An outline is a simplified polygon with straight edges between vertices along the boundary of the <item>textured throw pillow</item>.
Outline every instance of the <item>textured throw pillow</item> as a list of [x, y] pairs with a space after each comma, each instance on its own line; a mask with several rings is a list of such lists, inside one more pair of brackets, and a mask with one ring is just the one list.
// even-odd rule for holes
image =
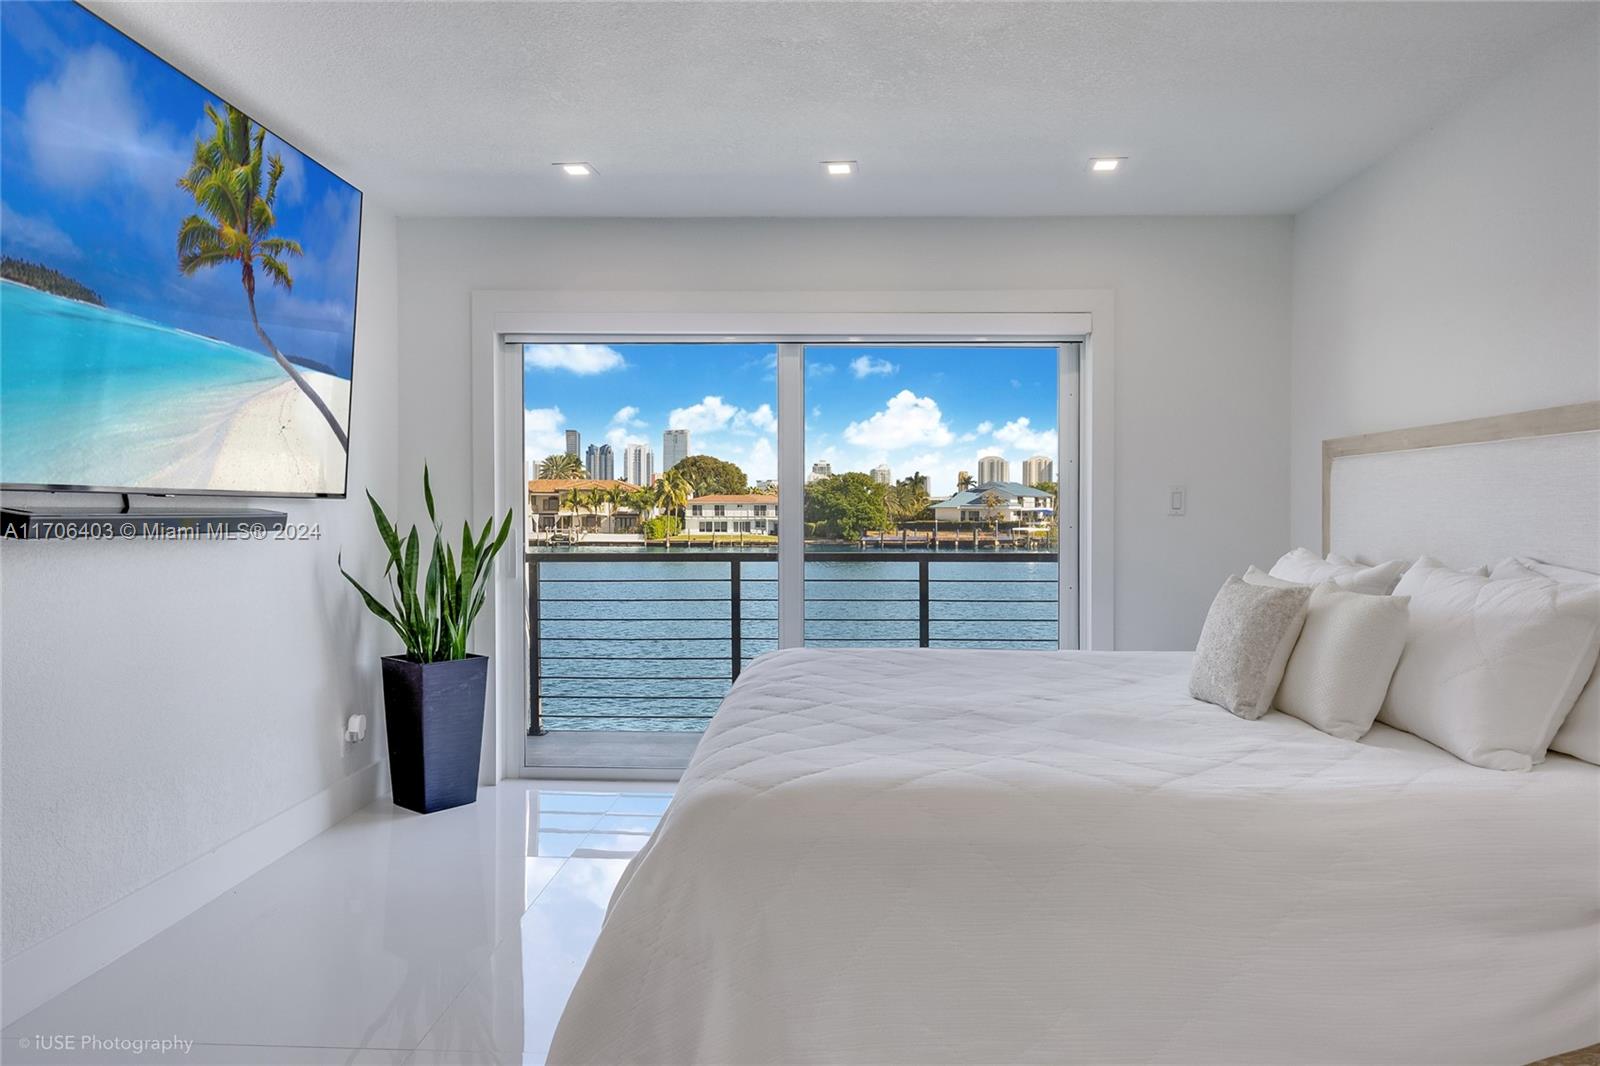
[[1335, 555], [1325, 560], [1305, 548], [1296, 548], [1283, 556], [1273, 565], [1269, 573], [1271, 577], [1304, 585], [1316, 585], [1329, 582], [1344, 590], [1379, 595], [1389, 595], [1408, 566], [1404, 560], [1395, 560], [1368, 567]]
[[1421, 737], [1475, 765], [1502, 770], [1526, 770], [1543, 759], [1556, 730], [1569, 713], [1600, 652], [1600, 590], [1561, 585], [1545, 579], [1492, 579], [1419, 562], [1400, 581], [1396, 594], [1411, 597], [1407, 642], [1377, 720]]
[[[1600, 664], [1597, 665], [1578, 696], [1570, 712], [1550, 743], [1549, 750], [1573, 756], [1591, 763], [1600, 764]], [[1591, 588], [1600, 587], [1600, 575], [1528, 559], [1508, 559], [1496, 565], [1490, 576], [1497, 580], [1516, 578], [1542, 577], [1557, 583]]]
[[1212, 603], [1199, 638], [1190, 683], [1191, 696], [1218, 705], [1245, 719], [1257, 719], [1269, 709], [1304, 619], [1310, 588], [1270, 588], [1247, 583], [1230, 575]]
[[1381, 596], [1344, 591], [1326, 583], [1312, 591], [1303, 628], [1288, 661], [1275, 701], [1277, 709], [1300, 719], [1333, 736], [1357, 741], [1369, 730], [1379, 712], [1407, 637], [1408, 599], [1402, 596]]

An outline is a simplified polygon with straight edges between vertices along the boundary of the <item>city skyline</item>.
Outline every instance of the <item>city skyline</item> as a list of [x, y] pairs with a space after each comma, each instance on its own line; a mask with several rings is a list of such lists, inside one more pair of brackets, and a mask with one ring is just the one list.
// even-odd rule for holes
[[[805, 354], [806, 470], [819, 461], [838, 473], [857, 471], [868, 475], [885, 465], [901, 478], [922, 474], [935, 495], [953, 493], [958, 470], [976, 470], [980, 456], [1000, 455], [1013, 470], [1032, 457], [1057, 454], [1054, 347], [812, 345]], [[567, 430], [586, 440], [610, 445], [618, 460], [630, 444], [648, 451], [653, 474], [663, 473], [688, 455], [708, 454], [738, 464], [752, 484], [776, 478], [776, 346], [771, 344], [544, 344], [524, 346], [524, 439], [530, 462], [565, 449]], [[678, 455], [676, 431], [682, 432], [682, 456]]]

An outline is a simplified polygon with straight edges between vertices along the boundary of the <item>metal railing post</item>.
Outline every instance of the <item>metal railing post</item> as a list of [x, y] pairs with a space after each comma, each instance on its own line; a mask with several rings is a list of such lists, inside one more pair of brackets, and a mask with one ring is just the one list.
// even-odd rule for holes
[[920, 559], [918, 564], [919, 620], [919, 648], [929, 648], [930, 624], [929, 565], [928, 559]]
[[732, 559], [730, 563], [730, 636], [731, 658], [731, 680], [737, 681], [741, 670], [742, 654], [741, 565], [739, 559]]
[[540, 688], [540, 615], [539, 564], [537, 560], [528, 560], [527, 565], [527, 581], [529, 644], [529, 690], [530, 716], [528, 736], [544, 736], [546, 732], [541, 723]]

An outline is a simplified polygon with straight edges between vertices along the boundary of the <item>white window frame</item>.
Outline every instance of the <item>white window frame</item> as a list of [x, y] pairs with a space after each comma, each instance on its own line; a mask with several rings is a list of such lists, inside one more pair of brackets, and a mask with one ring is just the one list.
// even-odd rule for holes
[[[472, 513], [525, 513], [522, 362], [518, 345], [523, 341], [778, 341], [779, 486], [805, 484], [803, 346], [808, 342], [958, 343], [1081, 342], [1078, 372], [1058, 374], [1058, 411], [1079, 410], [1078, 471], [1057, 458], [1062, 500], [1080, 479], [1077, 565], [1062, 565], [1062, 603], [1076, 597], [1078, 646], [1101, 651], [1114, 647], [1114, 432], [1115, 300], [1111, 290], [1036, 290], [945, 292], [678, 292], [491, 290], [472, 293]], [[497, 562], [490, 595], [473, 638], [473, 650], [491, 656], [490, 699], [480, 780], [485, 784], [523, 775], [527, 671], [525, 569], [522, 550], [507, 550]], [[803, 509], [789, 507], [778, 512], [780, 600], [802, 613], [780, 610], [779, 643], [798, 644], [803, 625]]]

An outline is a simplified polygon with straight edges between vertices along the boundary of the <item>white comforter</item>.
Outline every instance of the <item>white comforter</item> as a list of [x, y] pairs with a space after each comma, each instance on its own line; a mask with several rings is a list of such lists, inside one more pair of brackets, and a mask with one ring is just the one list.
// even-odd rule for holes
[[1526, 774], [1477, 769], [1409, 735], [1380, 727], [1361, 744], [1337, 740], [1279, 713], [1252, 723], [1186, 697], [1186, 654], [787, 650], [752, 663], [715, 716], [657, 833], [629, 868], [555, 1037], [550, 1060], [562, 1063], [952, 1062], [1519, 1063], [1600, 1040], [1600, 769], [1559, 755]]

